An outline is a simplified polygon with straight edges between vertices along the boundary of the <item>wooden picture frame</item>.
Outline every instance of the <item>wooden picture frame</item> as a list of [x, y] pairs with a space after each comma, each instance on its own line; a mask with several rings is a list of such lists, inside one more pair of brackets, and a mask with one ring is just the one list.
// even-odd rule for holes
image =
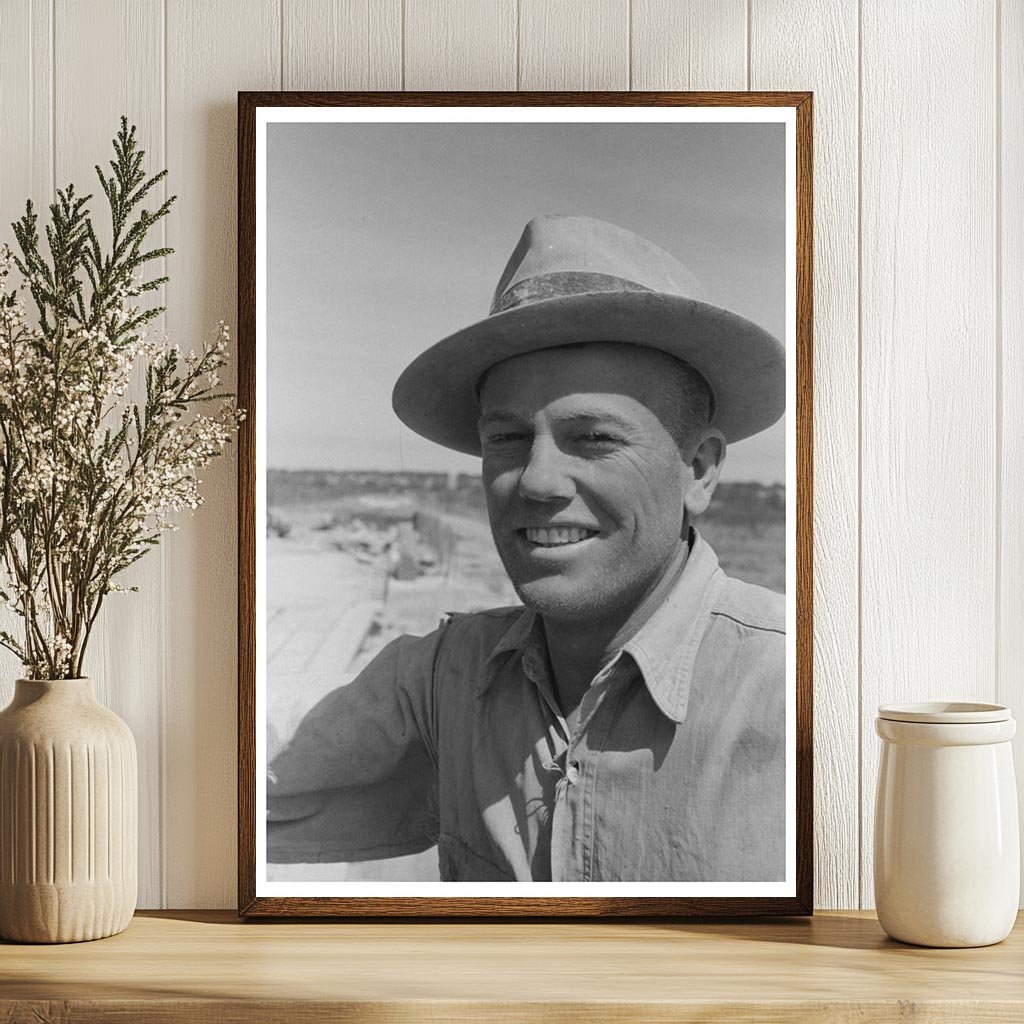
[[[239, 92], [238, 97], [238, 403], [248, 411], [239, 436], [238, 515], [239, 546], [238, 637], [238, 892], [239, 914], [249, 917], [314, 916], [353, 917], [619, 917], [807, 915], [813, 908], [812, 803], [812, 99], [808, 92], [549, 92], [511, 93]], [[468, 882], [445, 882], [421, 890], [418, 883], [345, 885], [342, 895], [318, 882], [268, 882], [266, 857], [266, 667], [257, 660], [265, 645], [265, 594], [265, 526], [266, 444], [267, 350], [265, 312], [268, 284], [264, 244], [267, 192], [266, 131], [276, 117], [343, 124], [359, 110], [364, 120], [396, 123], [470, 116], [485, 124], [488, 110], [526, 122], [547, 112], [574, 125], [589, 124], [605, 112], [626, 127], [656, 116], [676, 125], [698, 117], [715, 124], [730, 110], [731, 125], [764, 120], [785, 126], [786, 287], [785, 310], [788, 380], [786, 428], [786, 576], [789, 598], [787, 623], [796, 627], [787, 642], [787, 861], [784, 882], [754, 890], [744, 882], [709, 895], [686, 882], [634, 882], [616, 890], [611, 882], [586, 881], [587, 893], [568, 893], [553, 882], [528, 882], [529, 895], [515, 895], [508, 885], [477, 886]], [[499, 269], [510, 248], [494, 255]], [[443, 240], [436, 259], [446, 259]]]

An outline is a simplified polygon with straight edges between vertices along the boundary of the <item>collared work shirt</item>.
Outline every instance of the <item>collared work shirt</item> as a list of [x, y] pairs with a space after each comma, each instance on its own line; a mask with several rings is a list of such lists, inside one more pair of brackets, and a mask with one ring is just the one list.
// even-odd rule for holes
[[453, 616], [427, 637], [398, 637], [352, 682], [329, 693], [307, 714], [290, 742], [272, 761], [268, 775], [268, 862], [363, 861], [420, 852], [437, 842], [443, 881], [779, 881], [785, 878], [786, 820], [786, 674], [784, 597], [726, 576], [709, 545], [694, 531], [688, 562], [666, 600], [600, 672], [585, 694], [571, 735], [560, 711], [539, 616], [522, 607]]

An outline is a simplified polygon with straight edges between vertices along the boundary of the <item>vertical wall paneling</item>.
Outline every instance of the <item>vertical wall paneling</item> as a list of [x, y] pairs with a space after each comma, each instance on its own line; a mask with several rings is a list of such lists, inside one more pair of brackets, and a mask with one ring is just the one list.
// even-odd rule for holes
[[[180, 197], [156, 243], [169, 245], [166, 330], [186, 351], [213, 336], [218, 320], [235, 318], [235, 119], [237, 90], [252, 89], [811, 89], [815, 92], [816, 636], [816, 875], [819, 906], [872, 904], [871, 848], [878, 743], [872, 722], [879, 702], [944, 697], [1003, 700], [1024, 716], [1024, 247], [1024, 6], [1014, 0], [939, 0], [926, 6], [883, 0], [778, 4], [763, 0], [230, 0], [4, 0], [0, 50], [0, 239], [14, 242], [9, 226], [30, 195], [44, 212], [55, 186], [70, 182], [101, 197], [92, 165], [105, 162], [122, 111], [137, 125], [149, 171], [168, 166], [167, 191]], [[140, 755], [140, 906], [231, 907], [235, 901], [236, 643], [235, 445], [201, 475], [204, 504], [121, 581], [141, 591], [109, 597], [87, 666], [103, 698], [132, 725]], [[0, 649], [0, 707], [22, 667]], [[1018, 771], [1024, 781], [1024, 744], [1017, 742]]]
[[517, 88], [516, 56], [517, 50], [516, 0], [460, 0], [456, 5], [446, 0], [404, 0], [404, 88], [408, 90], [513, 90]]
[[14, 247], [10, 223], [23, 213], [25, 200], [31, 198], [37, 207], [49, 202], [52, 183], [51, 137], [52, 91], [52, 41], [50, 0], [9, 0], [3, 7], [3, 30], [0, 34], [0, 137], [6, 158], [0, 161], [0, 240]]
[[872, 906], [871, 856], [878, 745], [872, 726], [878, 703], [951, 698], [990, 700], [995, 690], [996, 424], [994, 282], [994, 4], [947, 0], [923, 6], [889, 0], [862, 5], [862, 429], [861, 586], [862, 632], [862, 903]]
[[[146, 152], [145, 167], [149, 175], [164, 168], [162, 91], [163, 19], [161, 0], [56, 0], [54, 25], [55, 171], [58, 188], [73, 182], [78, 195], [93, 194], [89, 206], [101, 243], [109, 246], [111, 235], [109, 207], [94, 169], [97, 163], [108, 175], [121, 114], [137, 127], [138, 144]], [[89, 641], [83, 671], [95, 679], [97, 698], [117, 712], [133, 729], [139, 754], [139, 906], [160, 907], [162, 899], [163, 830], [161, 808], [164, 668], [160, 644], [152, 641], [162, 633], [165, 593], [160, 554], [152, 551], [115, 580], [124, 587], [139, 586], [138, 593], [107, 595]], [[145, 405], [145, 374], [140, 366], [124, 400]], [[157, 261], [146, 270], [150, 278], [162, 276], [164, 261]], [[142, 296], [146, 306], [163, 302], [162, 291]], [[163, 229], [154, 229], [148, 249], [162, 244]], [[158, 186], [150, 202], [154, 206], [163, 200], [164, 190]]]
[[[166, 898], [168, 907], [233, 907], [236, 889], [236, 790], [237, 628], [236, 443], [201, 473], [204, 502], [168, 539], [166, 644], [168, 689], [165, 797], [168, 847]], [[233, 325], [236, 307], [236, 115], [238, 90], [277, 90], [281, 81], [280, 9], [277, 0], [167, 0], [167, 132], [171, 191], [180, 196], [168, 222], [168, 241], [177, 251], [170, 261], [169, 335], [186, 350], [215, 337], [218, 319]], [[235, 380], [235, 358], [220, 376], [229, 383]]]
[[1001, 495], [1000, 640], [997, 700], [1014, 709], [1019, 731], [1014, 744], [1022, 823], [1024, 819], [1024, 132], [1024, 5], [1014, 0], [1002, 0], [998, 39], [1000, 59], [999, 121], [1003, 132], [998, 147], [997, 183], [999, 187], [999, 258], [1001, 350], [1002, 425], [1001, 434]]
[[751, 82], [753, 89], [808, 89], [814, 91], [815, 401], [814, 543], [815, 680], [815, 900], [819, 907], [854, 907], [858, 905], [859, 819], [858, 790], [859, 694], [858, 690], [857, 517], [858, 334], [857, 329], [857, 12], [855, 6], [822, 0], [800, 5], [783, 5], [756, 0], [751, 11]]
[[524, 90], [624, 90], [630, 88], [629, 0], [520, 0], [519, 25], [519, 87]]
[[632, 73], [631, 88], [637, 90], [741, 90], [746, 88], [748, 50], [746, 37], [748, 0], [631, 0], [631, 55]]
[[301, 0], [283, 0], [283, 88], [289, 90], [399, 90], [402, 79], [402, 0]]
[[[53, 175], [52, 146], [53, 81], [52, 20], [51, 0], [9, 0], [3, 7], [3, 24], [0, 33], [0, 154], [0, 242], [17, 249], [11, 223], [23, 214], [25, 201], [30, 197], [41, 216], [52, 199]], [[6, 706], [13, 694], [14, 680], [24, 674], [20, 659], [5, 648], [0, 648], [0, 707]], [[21, 620], [9, 609], [0, 605], [0, 627], [15, 636], [20, 634]], [[29, 313], [34, 307], [26, 294]]]

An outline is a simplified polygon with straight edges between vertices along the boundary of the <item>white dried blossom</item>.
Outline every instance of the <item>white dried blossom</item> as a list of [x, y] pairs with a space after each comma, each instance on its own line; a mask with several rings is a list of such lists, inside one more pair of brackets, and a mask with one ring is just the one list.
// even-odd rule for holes
[[[244, 416], [228, 395], [216, 412], [200, 404], [213, 398], [228, 357], [229, 326], [219, 320], [212, 340], [183, 354], [179, 344], [146, 329], [152, 313], [142, 311], [146, 261], [163, 254], [121, 248], [107, 255], [82, 246], [60, 249], [72, 255], [59, 266], [46, 262], [31, 206], [15, 226], [24, 261], [7, 245], [0, 245], [0, 511], [0, 596], [23, 621], [22, 639], [0, 631], [0, 644], [15, 652], [32, 674], [80, 672], [90, 627], [105, 594], [128, 591], [113, 578], [149, 550], [163, 530], [178, 530], [173, 513], [194, 511], [201, 503], [199, 470], [221, 453]], [[111, 208], [142, 183], [132, 130], [122, 118], [114, 177], [103, 180]], [[71, 187], [57, 196], [63, 214], [45, 229], [52, 251], [90, 223]], [[131, 229], [146, 231], [153, 221], [140, 218]], [[28, 303], [41, 312], [38, 321], [28, 313]], [[156, 214], [167, 213], [169, 199]]]
[[[244, 416], [229, 396], [213, 414], [191, 409], [192, 401], [221, 384], [217, 370], [227, 362], [228, 328], [220, 322], [213, 341], [183, 357], [178, 344], [138, 329], [129, 338], [117, 335], [117, 326], [138, 315], [138, 308], [128, 303], [138, 286], [117, 288], [106, 310], [110, 318], [102, 324], [66, 326], [57, 350], [57, 338], [29, 322], [24, 301], [8, 287], [14, 260], [9, 248], [0, 247], [0, 421], [7, 432], [11, 497], [0, 528], [3, 592], [18, 614], [31, 607], [38, 629], [33, 658], [25, 646], [26, 665], [34, 672], [67, 671], [82, 635], [56, 628], [51, 593], [68, 609], [70, 591], [83, 586], [93, 611], [105, 594], [131, 591], [109, 578], [147, 550], [142, 538], [180, 528], [171, 515], [195, 510], [203, 503], [197, 471], [221, 453]], [[162, 374], [159, 392], [148, 406], [144, 390], [132, 399], [133, 377], [139, 359]], [[29, 521], [47, 524], [45, 534], [36, 529], [28, 542], [21, 529]], [[168, 405], [173, 395], [181, 395], [188, 411]], [[10, 554], [18, 552], [22, 573], [14, 570]], [[121, 444], [109, 441], [122, 431]], [[91, 577], [81, 577], [91, 563]]]

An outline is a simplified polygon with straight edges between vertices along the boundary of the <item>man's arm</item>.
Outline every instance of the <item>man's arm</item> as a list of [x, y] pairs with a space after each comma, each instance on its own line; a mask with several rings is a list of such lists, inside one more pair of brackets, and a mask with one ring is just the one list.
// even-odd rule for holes
[[290, 738], [276, 738], [277, 749], [268, 750], [267, 797], [268, 862], [281, 862], [377, 859], [427, 849], [436, 839], [436, 762], [432, 697], [433, 665], [445, 626], [425, 637], [401, 636], [386, 647], [353, 681], [330, 692], [307, 712]]

